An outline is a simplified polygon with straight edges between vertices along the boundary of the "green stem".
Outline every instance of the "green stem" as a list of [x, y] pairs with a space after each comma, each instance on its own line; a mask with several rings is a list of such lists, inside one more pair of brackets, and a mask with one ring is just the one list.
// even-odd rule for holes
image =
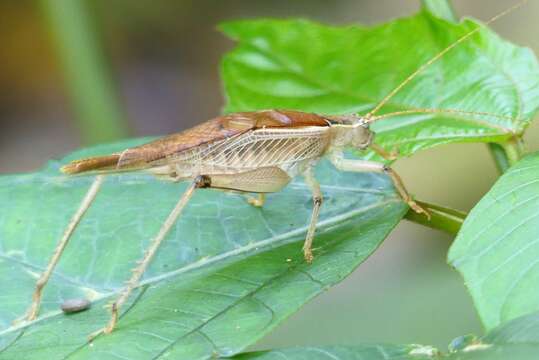
[[112, 81], [107, 70], [106, 62], [95, 30], [92, 14], [85, 1], [79, 0], [42, 0], [42, 9], [48, 21], [52, 35], [57, 45], [58, 54], [66, 82], [77, 116], [77, 123], [82, 135], [83, 141], [87, 144], [109, 141], [125, 136], [127, 128], [121, 107], [118, 102], [117, 95]]
[[524, 147], [523, 141], [519, 136], [502, 143], [489, 143], [488, 145], [498, 170], [500, 174], [504, 173], [510, 167], [519, 161], [525, 152]]
[[511, 165], [509, 159], [505, 150], [503, 146], [497, 143], [488, 143], [489, 150], [498, 170], [499, 174], [503, 174]]
[[443, 231], [452, 235], [456, 235], [460, 229], [467, 215], [467, 213], [456, 210], [433, 204], [420, 201], [415, 201], [429, 213], [431, 217], [429, 220], [424, 214], [419, 214], [410, 209], [405, 216], [406, 219], [419, 224], [435, 229]]
[[422, 6], [430, 12], [438, 17], [439, 17], [448, 21], [455, 22], [458, 20], [455, 12], [449, 0], [421, 0]]
[[506, 142], [500, 144], [506, 154], [507, 160], [510, 166], [511, 166], [518, 162], [522, 157], [524, 152], [522, 138], [514, 138]]

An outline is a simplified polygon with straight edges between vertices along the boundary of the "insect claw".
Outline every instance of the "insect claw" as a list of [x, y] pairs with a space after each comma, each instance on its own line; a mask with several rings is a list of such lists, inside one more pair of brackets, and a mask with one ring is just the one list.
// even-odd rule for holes
[[97, 337], [105, 332], [105, 328], [103, 328], [96, 331], [95, 331], [88, 336], [88, 342], [92, 343], [95, 339]]
[[14, 326], [23, 325], [29, 322], [27, 314], [25, 314], [25, 315], [18, 318], [12, 321], [12, 325]]
[[400, 153], [399, 147], [397, 146], [395, 146], [389, 153], [388, 161], [389, 160], [395, 160], [399, 157]]
[[304, 257], [306, 262], [310, 264], [313, 262], [314, 258], [312, 251], [312, 249], [304, 249]]

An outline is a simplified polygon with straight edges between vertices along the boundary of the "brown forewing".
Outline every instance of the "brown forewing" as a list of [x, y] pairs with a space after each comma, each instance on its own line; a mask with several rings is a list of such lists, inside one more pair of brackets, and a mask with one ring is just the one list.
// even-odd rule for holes
[[215, 118], [179, 133], [167, 136], [146, 144], [126, 150], [121, 155], [117, 168], [139, 167], [190, 149], [197, 146], [221, 140], [253, 130], [261, 128], [320, 126], [329, 126], [328, 120], [320, 115], [289, 110], [263, 110], [265, 111], [233, 113]]

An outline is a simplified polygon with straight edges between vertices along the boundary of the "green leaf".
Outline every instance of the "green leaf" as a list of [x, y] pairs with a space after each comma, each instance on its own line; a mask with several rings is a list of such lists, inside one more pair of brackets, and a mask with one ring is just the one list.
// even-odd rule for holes
[[235, 356], [234, 360], [299, 360], [303, 359], [314, 360], [376, 360], [380, 359], [389, 360], [439, 359], [458, 360], [527, 360], [536, 359], [539, 349], [539, 313], [534, 313], [511, 321], [495, 329], [482, 338], [471, 336], [465, 336], [455, 339], [450, 347], [450, 353], [442, 354], [436, 349], [430, 346], [416, 345], [396, 345], [382, 344], [376, 345], [372, 344], [355, 346], [339, 346], [303, 347], [246, 353]]
[[447, 360], [529, 360], [537, 358], [539, 351], [539, 313], [533, 313], [510, 321], [496, 328], [480, 339], [474, 342], [469, 344], [458, 351], [451, 353]]
[[[325, 197], [315, 243], [315, 262], [310, 266], [303, 261], [301, 248], [312, 206], [311, 195], [304, 183], [296, 180], [280, 193], [270, 194], [266, 205], [262, 209], [249, 206], [242, 196], [210, 190], [197, 191], [185, 212], [167, 238], [145, 276], [142, 289], [133, 295], [115, 331], [110, 335], [99, 337], [89, 346], [87, 336], [105, 324], [110, 314], [102, 307], [116, 295], [142, 253], [185, 188], [185, 184], [161, 182], [147, 175], [125, 174], [107, 177], [102, 190], [77, 229], [46, 290], [40, 318], [32, 324], [13, 327], [10, 322], [23, 313], [29, 303], [35, 280], [46, 264], [56, 243], [91, 182], [92, 177], [69, 177], [58, 174], [58, 169], [65, 158], [36, 173], [0, 177], [0, 282], [3, 286], [0, 298], [0, 359], [61, 359], [118, 358], [141, 359], [168, 357], [176, 359], [210, 358], [214, 355], [233, 355], [258, 340], [310, 299], [344, 278], [373, 252], [406, 212], [406, 206], [395, 193], [388, 178], [382, 175], [341, 173], [325, 162], [315, 169]], [[92, 301], [92, 309], [78, 314], [64, 316], [58, 308], [64, 299], [84, 297]], [[84, 150], [67, 157], [71, 159], [118, 151], [142, 142], [139, 140]]]
[[436, 358], [437, 351], [431, 347], [426, 347], [419, 345], [392, 345], [384, 344], [382, 345], [339, 346], [311, 347], [293, 348], [269, 351], [265, 351], [242, 354], [233, 358], [236, 360], [409, 360], [432, 359]]
[[484, 325], [489, 329], [516, 317], [539, 310], [539, 293], [536, 288], [539, 283], [539, 216], [539, 153], [535, 153], [520, 161], [501, 177], [485, 197], [476, 205], [467, 218], [448, 255], [449, 262], [462, 274]]
[[[447, 46], [479, 25], [470, 19], [457, 24], [442, 20], [424, 11], [417, 15], [370, 28], [355, 26], [336, 27], [323, 25], [305, 20], [248, 20], [225, 23], [220, 28], [230, 37], [238, 41], [238, 46], [223, 59], [222, 74], [228, 99], [227, 112], [274, 108], [286, 108], [328, 114], [353, 113], [367, 113], [407, 77]], [[539, 66], [533, 53], [528, 49], [518, 47], [502, 40], [490, 30], [484, 29], [450, 51], [420, 74], [389, 101], [381, 113], [420, 108], [452, 109], [491, 113], [512, 118], [502, 119], [490, 116], [422, 114], [401, 116], [381, 120], [372, 126], [377, 133], [376, 142], [388, 149], [398, 148], [401, 155], [409, 155], [419, 150], [451, 142], [501, 142], [523, 132], [539, 105]]]
[[539, 312], [533, 312], [535, 313], [528, 314], [509, 321], [491, 331], [483, 338], [482, 342], [493, 344], [533, 344], [539, 347]]

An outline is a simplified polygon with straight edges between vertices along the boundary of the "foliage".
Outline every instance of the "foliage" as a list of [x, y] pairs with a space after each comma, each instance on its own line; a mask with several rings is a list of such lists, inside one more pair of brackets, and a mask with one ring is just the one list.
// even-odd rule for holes
[[[423, 11], [416, 16], [400, 19], [371, 28], [354, 26], [340, 27], [325, 26], [306, 20], [248, 20], [223, 24], [223, 31], [239, 42], [239, 46], [224, 58], [222, 68], [228, 99], [226, 111], [239, 111], [275, 108], [290, 108], [320, 113], [365, 113], [419, 67], [456, 40], [479, 25], [469, 19], [458, 25], [448, 22]], [[449, 52], [419, 75], [391, 99], [381, 113], [423, 108], [429, 109], [454, 109], [504, 115], [511, 119], [502, 119], [489, 116], [422, 114], [399, 116], [373, 123], [377, 142], [389, 150], [397, 148], [402, 156], [410, 155], [422, 149], [452, 142], [503, 142], [524, 131], [539, 104], [539, 68], [535, 57], [529, 49], [520, 48], [502, 40], [494, 33], [485, 29]]]
[[536, 285], [539, 278], [539, 235], [537, 229], [539, 229], [539, 153], [535, 153], [523, 159], [502, 176], [491, 190], [475, 207], [467, 218], [449, 254], [449, 262], [461, 272], [475, 302], [477, 310], [487, 330], [511, 319], [538, 309], [539, 299], [536, 289]]
[[247, 353], [234, 357], [239, 360], [280, 360], [295, 359], [324, 360], [328, 359], [339, 360], [376, 360], [380, 359], [389, 360], [419, 360], [424, 359], [471, 360], [485, 359], [492, 360], [527, 360], [535, 358], [539, 350], [539, 313], [536, 312], [513, 320], [493, 330], [480, 339], [474, 336], [464, 336], [454, 339], [450, 345], [448, 353], [444, 355], [436, 349], [429, 346], [415, 345], [389, 345], [385, 344], [348, 347], [343, 346], [296, 348], [261, 352]]
[[[4, 288], [0, 300], [0, 359], [181, 358], [203, 359], [240, 354], [312, 298], [342, 280], [374, 251], [408, 210], [384, 175], [341, 173], [324, 161], [317, 169], [325, 200], [315, 243], [315, 263], [306, 265], [300, 251], [312, 205], [311, 195], [302, 180], [296, 180], [281, 193], [272, 194], [263, 209], [251, 208], [240, 195], [198, 190], [185, 213], [173, 229], [113, 333], [88, 342], [87, 335], [104, 324], [109, 313], [101, 307], [118, 293], [125, 279], [185, 186], [158, 181], [145, 175], [127, 173], [108, 178], [103, 189], [75, 233], [45, 293], [41, 316], [37, 321], [16, 326], [10, 324], [28, 305], [36, 278], [46, 264], [47, 258], [92, 179], [59, 175], [58, 166], [72, 159], [118, 151], [148, 139], [136, 140], [84, 149], [33, 174], [0, 177], [0, 280]], [[331, 27], [304, 20], [249, 20], [222, 24], [223, 31], [238, 41], [238, 46], [223, 59], [222, 72], [228, 102], [225, 111], [240, 111], [270, 108], [288, 108], [321, 113], [366, 113], [422, 64], [466, 33], [481, 25], [470, 19], [456, 25], [423, 11], [416, 15], [371, 28], [357, 26]], [[368, 345], [357, 347], [313, 347], [237, 355], [241, 359], [303, 358], [370, 359], [418, 359], [446, 357], [450, 359], [523, 358], [537, 349], [539, 298], [534, 291], [538, 282], [536, 220], [539, 155], [535, 153], [514, 165], [468, 216], [450, 252], [449, 261], [463, 274], [484, 324], [490, 331], [483, 338], [465, 337], [456, 340], [445, 355], [429, 346], [405, 345]], [[419, 74], [390, 100], [380, 114], [420, 108], [455, 109], [492, 114], [411, 114], [391, 117], [375, 123], [376, 142], [390, 150], [397, 147], [402, 156], [450, 142], [497, 142], [515, 163], [521, 153], [514, 149], [539, 105], [539, 67], [533, 53], [504, 41], [486, 27]], [[57, 310], [63, 299], [87, 297], [93, 305], [89, 311], [67, 316]], [[458, 218], [460, 213], [435, 206], [437, 213], [428, 226], [456, 230], [460, 223], [447, 227], [440, 219]]]
[[[211, 190], [199, 190], [147, 272], [141, 292], [135, 294], [116, 331], [111, 335], [98, 338], [90, 345], [86, 336], [103, 325], [109, 313], [102, 306], [119, 292], [126, 277], [184, 187], [173, 183], [164, 183], [148, 176], [128, 174], [109, 178], [97, 199], [74, 235], [46, 291], [40, 320], [27, 326], [13, 327], [10, 322], [25, 310], [32, 293], [37, 274], [49, 260], [42, 254], [50, 251], [64, 229], [57, 224], [66, 224], [92, 180], [87, 177], [69, 178], [58, 174], [58, 167], [69, 159], [116, 151], [135, 144], [131, 142], [95, 148], [79, 152], [34, 174], [0, 177], [0, 198], [5, 205], [0, 210], [0, 237], [2, 241], [0, 261], [1, 283], [5, 285], [0, 315], [4, 329], [0, 334], [0, 359], [62, 359], [70, 355], [78, 358], [115, 356], [133, 359], [144, 359], [160, 355], [175, 358], [191, 358], [234, 354], [259, 339], [307, 301], [341, 280], [373, 252], [407, 211], [384, 175], [339, 173], [327, 163], [316, 169], [326, 198], [315, 246], [316, 261], [311, 265], [304, 262], [301, 247], [312, 204], [311, 193], [301, 181], [294, 182], [283, 192], [269, 196], [268, 203], [262, 210], [249, 206], [242, 196], [225, 194]], [[92, 310], [65, 317], [58, 308], [63, 299], [85, 297], [93, 301]], [[132, 343], [144, 343], [144, 348], [132, 347]]]

